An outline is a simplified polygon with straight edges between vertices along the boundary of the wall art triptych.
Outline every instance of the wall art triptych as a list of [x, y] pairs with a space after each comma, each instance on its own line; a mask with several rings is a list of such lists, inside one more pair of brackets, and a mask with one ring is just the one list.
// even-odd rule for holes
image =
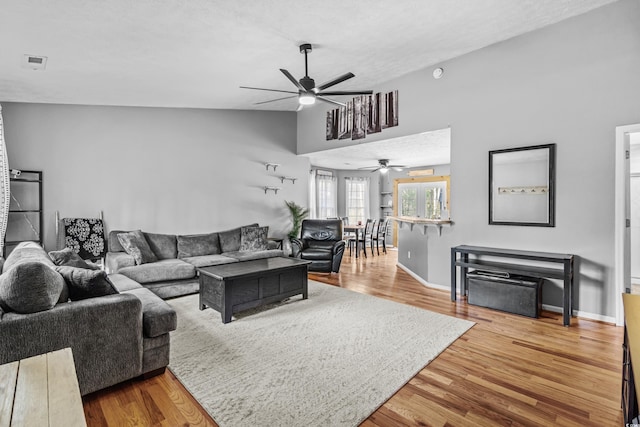
[[364, 139], [366, 135], [380, 132], [384, 129], [398, 125], [398, 90], [392, 92], [358, 96], [347, 102], [345, 106], [327, 112], [326, 131], [326, 141], [335, 140], [350, 139], [355, 140]]

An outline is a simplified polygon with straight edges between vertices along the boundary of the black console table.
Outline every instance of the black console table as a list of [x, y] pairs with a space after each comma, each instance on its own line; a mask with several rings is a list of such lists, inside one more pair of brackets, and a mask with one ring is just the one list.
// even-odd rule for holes
[[[569, 326], [572, 313], [572, 291], [574, 275], [574, 259], [576, 255], [507, 249], [462, 245], [451, 248], [451, 301], [456, 301], [457, 273], [457, 267], [461, 268], [461, 295], [465, 296], [467, 292], [467, 273], [469, 268], [487, 271], [500, 272], [523, 275], [539, 278], [562, 279], [564, 284], [563, 289], [563, 326]], [[545, 267], [505, 262], [491, 261], [479, 258], [483, 256], [489, 256], [495, 258], [509, 258], [540, 262], [561, 264], [563, 268]], [[475, 256], [470, 259], [470, 255]]]

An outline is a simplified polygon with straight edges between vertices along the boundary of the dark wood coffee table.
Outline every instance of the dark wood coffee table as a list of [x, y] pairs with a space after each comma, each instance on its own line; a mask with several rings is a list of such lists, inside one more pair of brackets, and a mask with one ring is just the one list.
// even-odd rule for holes
[[199, 302], [200, 310], [210, 307], [221, 313], [223, 323], [229, 323], [234, 313], [282, 300], [302, 293], [302, 299], [308, 299], [308, 290], [307, 267], [311, 262], [293, 258], [277, 257], [199, 268], [200, 295]]

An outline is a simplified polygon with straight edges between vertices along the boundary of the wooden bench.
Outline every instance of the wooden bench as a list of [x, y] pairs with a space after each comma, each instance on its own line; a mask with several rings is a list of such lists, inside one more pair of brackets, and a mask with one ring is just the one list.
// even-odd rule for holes
[[19, 426], [62, 426], [67, 427], [86, 426], [86, 422], [71, 349], [66, 348], [60, 350], [0, 365], [0, 427]]

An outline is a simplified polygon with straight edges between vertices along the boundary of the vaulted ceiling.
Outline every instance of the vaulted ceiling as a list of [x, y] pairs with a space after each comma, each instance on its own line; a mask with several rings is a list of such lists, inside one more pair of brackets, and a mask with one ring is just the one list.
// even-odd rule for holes
[[[240, 89], [240, 85], [289, 90], [295, 87], [279, 72], [284, 67], [299, 79], [304, 73], [304, 59], [297, 46], [306, 41], [315, 46], [309, 57], [310, 75], [319, 83], [350, 71], [357, 76], [334, 89], [374, 89], [379, 83], [594, 9], [614, 0], [399, 0], [328, 0], [316, 1], [284, 0], [256, 1], [218, 0], [63, 0], [3, 0], [0, 9], [0, 39], [3, 43], [0, 58], [0, 101], [105, 105], [241, 109], [296, 110], [296, 99], [260, 105], [254, 103], [279, 97], [269, 93]], [[46, 56], [47, 60], [45, 71], [34, 71], [24, 65], [24, 55]]]

